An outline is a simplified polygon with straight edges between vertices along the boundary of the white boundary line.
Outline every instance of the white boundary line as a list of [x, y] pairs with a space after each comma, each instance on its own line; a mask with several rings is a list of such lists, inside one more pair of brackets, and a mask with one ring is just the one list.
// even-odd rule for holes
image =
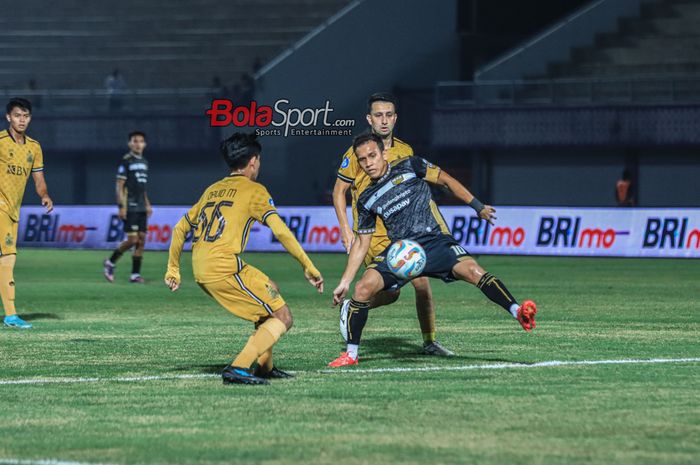
[[[455, 366], [402, 367], [392, 368], [358, 369], [329, 369], [292, 372], [292, 373], [344, 374], [429, 372], [483, 370], [518, 369], [575, 366], [608, 365], [639, 364], [688, 363], [700, 362], [700, 357], [693, 358], [664, 358], [642, 359], [627, 359], [563, 361], [555, 360], [532, 363], [510, 363], [482, 364]], [[179, 375], [161, 375], [122, 377], [97, 377], [25, 378], [0, 380], [0, 385], [68, 384], [81, 383], [120, 382], [137, 382], [150, 381], [218, 378], [220, 374], [183, 374]], [[59, 465], [73, 462], [55, 462]], [[52, 461], [40, 465], [53, 465]], [[0, 465], [6, 463], [0, 458]]]
[[70, 461], [66, 461], [51, 459], [39, 459], [35, 460], [27, 459], [11, 459], [13, 458], [4, 459], [0, 458], [0, 465], [107, 465], [109, 464], [89, 463]]
[[480, 370], [483, 369], [513, 369], [571, 366], [604, 365], [635, 364], [685, 363], [691, 362], [700, 362], [700, 358], [681, 358], [675, 359], [656, 358], [652, 359], [634, 359], [600, 360], [562, 361], [555, 360], [532, 363], [507, 363], [459, 366], [423, 367], [408, 367], [365, 369], [321, 370], [320, 373], [392, 373], [417, 372], [454, 371]]

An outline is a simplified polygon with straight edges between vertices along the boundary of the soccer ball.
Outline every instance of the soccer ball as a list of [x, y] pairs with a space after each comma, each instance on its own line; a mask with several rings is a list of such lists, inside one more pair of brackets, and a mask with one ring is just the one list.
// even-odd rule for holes
[[426, 262], [426, 254], [422, 246], [416, 242], [409, 240], [399, 240], [391, 245], [387, 253], [386, 259], [389, 270], [396, 276], [403, 280], [407, 280], [412, 279], [418, 276], [423, 272]]

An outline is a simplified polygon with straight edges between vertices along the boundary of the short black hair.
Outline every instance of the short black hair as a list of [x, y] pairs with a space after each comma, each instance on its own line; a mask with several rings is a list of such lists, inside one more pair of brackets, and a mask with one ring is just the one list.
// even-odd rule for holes
[[6, 106], [6, 114], [10, 114], [15, 107], [18, 107], [31, 113], [32, 111], [32, 106], [30, 101], [24, 98], [15, 97], [15, 98], [10, 99]]
[[368, 98], [367, 105], [367, 113], [370, 114], [371, 112], [372, 104], [376, 102], [388, 102], [393, 104], [395, 111], [397, 106], [396, 99], [393, 94], [386, 92], [379, 92], [373, 94]]
[[131, 139], [135, 136], [141, 136], [146, 140], [147, 138], [145, 133], [141, 131], [133, 131], [128, 134], [128, 140], [131, 141]]
[[262, 150], [262, 146], [257, 140], [257, 135], [253, 133], [236, 132], [220, 143], [220, 152], [226, 163], [232, 170], [244, 168], [254, 156], [259, 156]]
[[353, 152], [356, 153], [357, 148], [369, 142], [374, 141], [377, 145], [380, 151], [383, 152], [384, 150], [384, 144], [382, 138], [372, 132], [365, 132], [353, 138]]

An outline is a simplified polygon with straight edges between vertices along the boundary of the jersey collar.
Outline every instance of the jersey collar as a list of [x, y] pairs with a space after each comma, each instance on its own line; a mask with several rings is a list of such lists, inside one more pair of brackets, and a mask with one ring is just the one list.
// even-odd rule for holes
[[391, 163], [388, 163], [387, 171], [382, 177], [372, 182], [378, 184], [386, 180], [390, 175], [392, 170], [392, 166]]
[[11, 139], [16, 145], [26, 145], [27, 143], [27, 137], [25, 132], [24, 140], [24, 144], [21, 144], [18, 142], [17, 141], [12, 134], [12, 133], [9, 128], [6, 131], [8, 135]]

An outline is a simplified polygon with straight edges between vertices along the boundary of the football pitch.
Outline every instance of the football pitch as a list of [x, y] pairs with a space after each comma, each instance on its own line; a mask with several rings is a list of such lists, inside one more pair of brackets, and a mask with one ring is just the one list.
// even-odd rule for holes
[[105, 252], [22, 249], [18, 256], [16, 272], [18, 310], [35, 324], [34, 330], [0, 330], [0, 464], [220, 464], [243, 463], [286, 464], [696, 464], [700, 462], [700, 346], [699, 261], [673, 260], [479, 257], [480, 264], [503, 280], [518, 299], [532, 298], [538, 303], [538, 328], [531, 335], [472, 286], [432, 281], [437, 309], [438, 340], [458, 354], [448, 359], [423, 356], [412, 288], [408, 287], [397, 304], [372, 311], [363, 336], [360, 366], [329, 372], [324, 366], [342, 351], [336, 309], [330, 308], [331, 294], [346, 262], [343, 255], [311, 255], [327, 281], [322, 297], [304, 280], [297, 262], [285, 254], [245, 254], [244, 259], [267, 273], [279, 286], [294, 315], [296, 325], [275, 347], [275, 365], [297, 373], [292, 380], [274, 380], [269, 387], [223, 386], [218, 373], [247, 340], [252, 325], [234, 317], [208, 298], [192, 280], [189, 254], [183, 254], [183, 287], [173, 295], [162, 283], [167, 253], [146, 253], [143, 271], [147, 285], [129, 284], [130, 258], [121, 259], [115, 284], [106, 283], [100, 272]]

